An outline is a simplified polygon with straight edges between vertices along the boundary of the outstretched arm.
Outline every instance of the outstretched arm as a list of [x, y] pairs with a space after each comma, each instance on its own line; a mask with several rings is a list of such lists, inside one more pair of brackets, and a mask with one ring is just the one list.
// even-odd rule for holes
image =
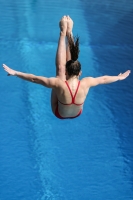
[[32, 74], [23, 73], [18, 71], [16, 71], [10, 68], [4, 64], [3, 65], [4, 70], [8, 73], [8, 76], [13, 75], [11, 76], [16, 76], [22, 79], [35, 83], [43, 85], [46, 87], [52, 88], [56, 86], [57, 82], [57, 78], [48, 78], [40, 76], [36, 76]]
[[107, 84], [112, 83], [114, 82], [123, 80], [127, 78], [131, 72], [132, 71], [128, 70], [124, 73], [121, 73], [117, 76], [103, 76], [95, 78], [90, 77], [86, 78], [85, 78], [88, 85], [88, 87], [96, 86], [100, 84]]

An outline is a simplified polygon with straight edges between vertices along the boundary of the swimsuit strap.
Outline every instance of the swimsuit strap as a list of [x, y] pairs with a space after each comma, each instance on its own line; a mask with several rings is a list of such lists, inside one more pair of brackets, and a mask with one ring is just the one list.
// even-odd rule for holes
[[[72, 103], [70, 104], [75, 104], [76, 106], [75, 102], [75, 98], [79, 88], [80, 82], [79, 80], [77, 88], [74, 95], [73, 97], [73, 95], [69, 85], [67, 81], [65, 81], [66, 84], [70, 92], [72, 99]], [[81, 104], [76, 104], [79, 105]]]

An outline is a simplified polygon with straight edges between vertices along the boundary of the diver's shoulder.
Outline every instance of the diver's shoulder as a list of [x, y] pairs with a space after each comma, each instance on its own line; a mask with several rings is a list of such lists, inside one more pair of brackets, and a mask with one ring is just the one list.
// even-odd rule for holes
[[87, 88], [91, 86], [90, 85], [92, 77], [86, 77], [80, 80], [82, 86], [87, 87]]
[[60, 78], [56, 77], [57, 88], [58, 87], [64, 87], [65, 85], [65, 80], [63, 80]]
[[90, 80], [91, 80], [92, 77], [85, 77], [80, 80], [81, 84], [85, 84]]

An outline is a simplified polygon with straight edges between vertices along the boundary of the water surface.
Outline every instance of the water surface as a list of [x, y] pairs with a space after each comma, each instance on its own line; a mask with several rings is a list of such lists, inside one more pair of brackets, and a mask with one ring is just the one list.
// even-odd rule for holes
[[[91, 89], [84, 106], [83, 114], [78, 118], [71, 120], [60, 120], [54, 117], [51, 111], [50, 104], [50, 90], [38, 85], [26, 82], [15, 77], [7, 77], [5, 72], [0, 68], [1, 75], [0, 94], [1, 98], [0, 109], [0, 122], [1, 126], [0, 131], [0, 200], [100, 200], [129, 200], [133, 199], [133, 155], [132, 151], [133, 137], [133, 87], [132, 74], [124, 81], [97, 87]], [[85, 0], [83, 1], [76, 0], [72, 2], [68, 0], [64, 2], [60, 1], [22, 1], [16, 2], [0, 0], [1, 5], [0, 8], [0, 63], [5, 63], [16, 70], [50, 77], [55, 75], [55, 56], [59, 34], [58, 21], [64, 14], [68, 14], [74, 19], [74, 34], [80, 35], [80, 46], [81, 50], [79, 59], [82, 64], [82, 77], [87, 76], [116, 75], [128, 69], [133, 69], [133, 60], [132, 53], [133, 49], [132, 4], [130, 0], [127, 5], [126, 1], [112, 3], [111, 1], [93, 2]]]

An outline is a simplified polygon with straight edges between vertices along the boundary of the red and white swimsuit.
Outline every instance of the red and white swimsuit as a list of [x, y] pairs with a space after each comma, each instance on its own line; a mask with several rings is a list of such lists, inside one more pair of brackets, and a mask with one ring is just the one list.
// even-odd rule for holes
[[[79, 80], [78, 85], [75, 93], [73, 97], [73, 95], [71, 90], [69, 86], [67, 81], [65, 81], [66, 84], [70, 92], [72, 98], [72, 102], [69, 104], [65, 104], [61, 102], [58, 100], [61, 104], [66, 105], [70, 105], [75, 104], [73, 105], [79, 106], [83, 105], [83, 103], [81, 104], [76, 104], [75, 102], [75, 98], [79, 88], [80, 82]], [[63, 117], [59, 114], [58, 109], [58, 103], [55, 111], [55, 115], [57, 118], [64, 119], [75, 118], [79, 116], [82, 112], [82, 108], [77, 115], [73, 117]]]

